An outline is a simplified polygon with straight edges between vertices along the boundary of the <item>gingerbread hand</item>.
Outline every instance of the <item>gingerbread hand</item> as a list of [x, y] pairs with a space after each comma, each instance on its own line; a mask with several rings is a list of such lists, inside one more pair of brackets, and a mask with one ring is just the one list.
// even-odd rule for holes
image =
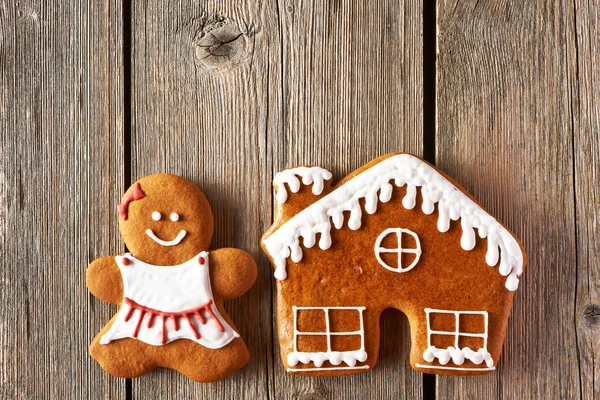
[[106, 256], [97, 259], [88, 266], [86, 273], [86, 284], [90, 292], [96, 297], [105, 302], [113, 304], [120, 304], [123, 299], [123, 284], [122, 277], [114, 256]]
[[213, 294], [215, 298], [221, 301], [225, 301], [237, 298], [241, 296], [249, 290], [256, 280], [257, 274], [257, 267], [253, 258], [246, 252], [238, 249], [230, 248], [224, 248], [216, 250], [210, 252], [210, 274]]

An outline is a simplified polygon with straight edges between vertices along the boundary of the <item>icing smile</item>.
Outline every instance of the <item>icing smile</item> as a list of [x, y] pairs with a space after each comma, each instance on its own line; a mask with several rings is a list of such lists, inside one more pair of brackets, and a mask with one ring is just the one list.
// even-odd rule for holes
[[174, 246], [180, 243], [182, 239], [186, 236], [187, 232], [185, 230], [181, 230], [178, 235], [174, 239], [170, 241], [166, 241], [161, 239], [157, 237], [151, 229], [147, 229], [145, 233], [157, 243], [164, 246]]

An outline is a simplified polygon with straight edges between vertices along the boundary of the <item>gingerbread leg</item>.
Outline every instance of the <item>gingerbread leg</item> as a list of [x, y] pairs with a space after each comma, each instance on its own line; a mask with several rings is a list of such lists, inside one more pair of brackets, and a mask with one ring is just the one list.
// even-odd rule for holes
[[241, 338], [237, 338], [221, 349], [209, 349], [193, 341], [187, 340], [179, 340], [166, 345], [160, 361], [160, 365], [176, 370], [191, 379], [198, 382], [211, 382], [221, 380], [231, 375], [233, 371], [241, 368], [249, 362], [250, 356], [249, 350], [244, 342]]
[[[191, 379], [198, 382], [211, 382], [221, 380], [231, 375], [234, 371], [243, 367], [250, 361], [250, 353], [246, 345], [242, 339], [238, 337], [233, 340], [225, 346], [219, 349], [210, 349], [190, 340], [180, 340], [172, 342], [165, 346], [165, 352], [161, 353], [160, 365], [177, 370]], [[225, 310], [222, 302], [215, 302], [219, 312], [225, 321], [235, 330], [237, 330], [231, 319]]]
[[102, 330], [94, 339], [89, 348], [90, 355], [98, 362], [104, 370], [113, 375], [125, 378], [132, 378], [140, 376], [148, 372], [158, 366], [152, 347], [136, 339], [122, 339], [113, 341], [107, 344], [100, 344], [100, 339], [108, 330], [116, 318], [116, 315]]

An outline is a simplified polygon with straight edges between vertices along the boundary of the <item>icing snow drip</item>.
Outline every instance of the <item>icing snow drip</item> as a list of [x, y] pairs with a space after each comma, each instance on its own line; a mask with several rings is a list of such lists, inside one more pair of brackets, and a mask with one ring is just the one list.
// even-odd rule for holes
[[457, 365], [462, 365], [465, 360], [469, 360], [478, 365], [485, 361], [487, 367], [493, 367], [493, 360], [490, 354], [486, 349], [482, 348], [477, 351], [474, 351], [467, 347], [460, 349], [450, 346], [446, 349], [440, 349], [434, 346], [429, 346], [423, 354], [423, 359], [429, 362], [433, 362], [436, 357], [439, 360], [440, 364], [445, 365], [452, 359], [453, 363]]
[[[451, 220], [455, 221], [460, 219], [462, 228], [461, 247], [468, 251], [474, 249], [476, 242], [475, 227], [480, 238], [487, 238], [488, 247], [485, 259], [488, 265], [495, 266], [500, 259], [499, 273], [503, 276], [507, 276], [506, 288], [511, 291], [516, 291], [523, 268], [523, 256], [520, 246], [512, 235], [497, 221], [432, 167], [421, 160], [409, 154], [400, 154], [388, 158], [361, 173], [294, 216], [266, 239], [264, 243], [276, 266], [275, 277], [280, 280], [287, 279], [286, 260], [290, 255], [293, 262], [298, 262], [303, 258], [298, 238], [303, 237], [303, 244], [308, 248], [313, 247], [316, 241], [316, 233], [320, 234], [319, 247], [326, 251], [331, 245], [330, 231], [333, 225], [337, 230], [343, 226], [345, 210], [350, 212], [348, 223], [349, 229], [356, 230], [361, 226], [362, 211], [359, 200], [364, 198], [366, 212], [371, 215], [377, 211], [378, 201], [385, 203], [391, 199], [393, 189], [392, 182], [399, 187], [406, 186], [406, 194], [401, 202], [406, 209], [413, 209], [416, 205], [417, 186], [421, 188], [423, 202], [421, 207], [423, 212], [428, 215], [433, 213], [437, 203], [439, 215], [437, 225], [439, 232], [448, 232]], [[275, 179], [275, 184], [279, 189], [285, 178], [299, 169], [285, 170], [283, 175], [278, 174]], [[278, 190], [278, 197], [286, 188]], [[295, 185], [288, 183], [293, 191]]]
[[336, 351], [320, 352], [293, 352], [288, 354], [287, 358], [289, 366], [296, 366], [300, 362], [304, 364], [307, 364], [312, 361], [316, 367], [321, 367], [325, 361], [329, 361], [332, 364], [337, 366], [342, 362], [346, 363], [349, 367], [354, 367], [357, 362], [364, 362], [367, 358], [367, 354], [365, 350], [357, 350], [355, 351], [348, 351], [340, 352]]
[[302, 179], [302, 184], [306, 185], [313, 184], [312, 191], [314, 195], [318, 195], [322, 193], [324, 186], [324, 181], [328, 180], [332, 178], [331, 172], [319, 167], [300, 167], [296, 168], [285, 170], [276, 174], [273, 182], [277, 189], [276, 200], [280, 203], [286, 203], [288, 195], [285, 185], [287, 183], [292, 193], [297, 193], [300, 188], [300, 181], [298, 178], [299, 175]]

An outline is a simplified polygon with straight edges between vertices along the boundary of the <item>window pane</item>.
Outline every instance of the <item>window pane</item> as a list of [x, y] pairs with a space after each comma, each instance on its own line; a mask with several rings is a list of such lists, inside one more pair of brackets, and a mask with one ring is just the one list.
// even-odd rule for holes
[[431, 345], [441, 349], [445, 349], [450, 346], [454, 347], [455, 345], [455, 336], [453, 335], [440, 335], [432, 334], [431, 337]]
[[459, 346], [461, 349], [465, 347], [468, 347], [473, 350], [476, 351], [483, 347], [484, 345], [484, 340], [483, 338], [471, 337], [460, 336], [459, 339]]
[[358, 335], [343, 335], [339, 336], [335, 335], [336, 336], [331, 336], [331, 343], [332, 351], [352, 351], [361, 349], [361, 337]]
[[297, 351], [302, 352], [327, 352], [327, 339], [325, 335], [321, 335], [317, 336], [313, 335], [301, 335], [299, 334], [297, 338]]
[[431, 312], [429, 316], [430, 318], [430, 324], [431, 330], [437, 331], [450, 332], [454, 332], [456, 329], [456, 318], [454, 313], [441, 313]]
[[463, 333], [474, 333], [478, 334], [485, 333], [485, 319], [484, 315], [480, 314], [460, 314], [460, 331]]
[[321, 309], [311, 309], [309, 310], [297, 310], [297, 330], [300, 332], [326, 332], [326, 325], [325, 312]]
[[329, 310], [330, 324], [330, 332], [352, 332], [360, 330], [360, 311], [354, 309], [350, 310], [331, 309]]

